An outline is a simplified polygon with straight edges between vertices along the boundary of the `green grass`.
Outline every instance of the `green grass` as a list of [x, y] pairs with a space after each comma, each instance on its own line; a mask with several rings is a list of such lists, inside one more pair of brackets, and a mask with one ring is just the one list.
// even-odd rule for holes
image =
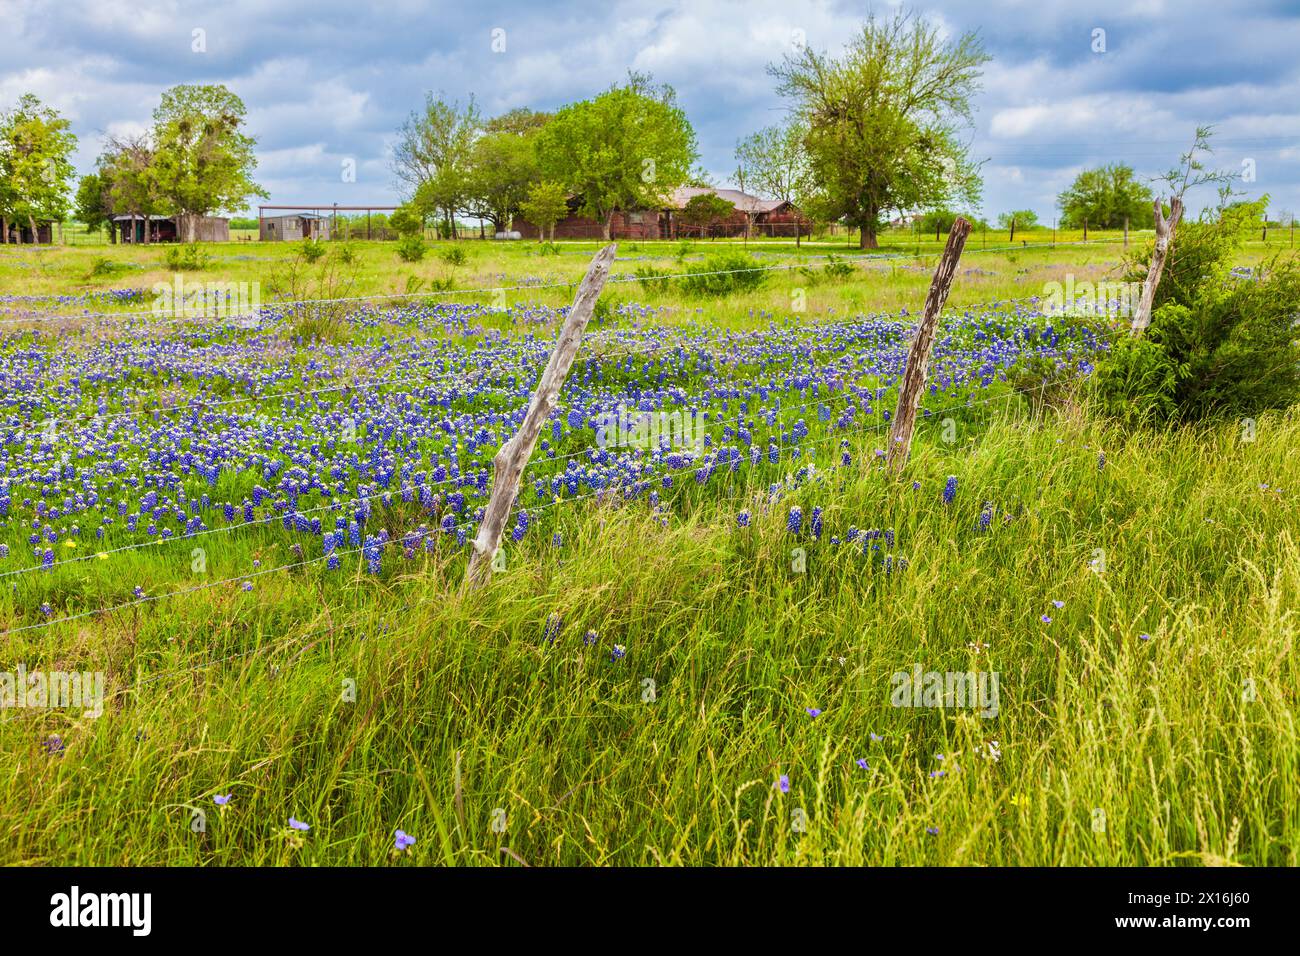
[[[340, 574], [296, 561], [276, 524], [213, 537], [204, 578], [192, 576], [188, 541], [60, 567], [45, 582], [63, 607], [100, 607], [145, 581], [154, 595], [263, 568], [250, 593], [219, 586], [4, 637], [4, 667], [105, 670], [110, 698], [98, 720], [62, 711], [10, 710], [0, 720], [0, 864], [626, 864], [1293, 865], [1300, 863], [1300, 682], [1295, 659], [1300, 599], [1298, 413], [1263, 416], [1250, 443], [1235, 422], [1166, 432], [1124, 432], [1095, 418], [1081, 402], [1039, 414], [1008, 395], [961, 420], [955, 445], [924, 421], [904, 480], [888, 479], [874, 463], [879, 432], [857, 433], [852, 461], [765, 510], [767, 487], [719, 484], [684, 491], [666, 513], [572, 502], [539, 510], [534, 530], [482, 592], [463, 593], [464, 554], [439, 550], [372, 577], [352, 554]], [[611, 294], [660, 309], [648, 322], [751, 329], [921, 304], [936, 246], [892, 240], [905, 258], [874, 263], [842, 281], [777, 272], [757, 291], [715, 300], [625, 286]], [[562, 243], [560, 256], [537, 256], [531, 244], [466, 244], [468, 263], [453, 268], [433, 254], [415, 267], [399, 263], [391, 243], [359, 243], [361, 292], [402, 291], [412, 275], [465, 289], [579, 278], [596, 243]], [[159, 249], [73, 246], [42, 251], [0, 246], [0, 294], [41, 294], [167, 282]], [[1051, 279], [1111, 275], [1123, 249], [1116, 244], [967, 254], [952, 303], [1040, 294]], [[999, 714], [891, 706], [891, 675], [920, 664], [924, 670], [998, 673]], [[217, 264], [194, 278], [265, 282], [293, 251], [282, 244], [211, 245]], [[617, 271], [682, 269], [677, 244], [622, 243]], [[840, 544], [849, 528], [894, 528], [893, 568]], [[825, 509], [822, 540], [791, 537], [784, 522], [790, 504]], [[762, 242], [749, 249], [774, 264], [838, 246]], [[31, 601], [0, 588], [0, 622], [26, 624]], [[99, 256], [140, 267], [110, 278], [87, 275]], [[563, 289], [511, 293], [510, 302], [567, 302]], [[696, 242], [684, 265], [736, 244]], [[400, 826], [419, 841], [395, 857], [391, 835]], [[22, 529], [11, 529], [16, 562], [28, 559]], [[795, 288], [806, 289], [807, 314], [790, 313]], [[311, 353], [286, 347], [283, 360], [298, 368]], [[940, 499], [948, 474], [959, 484], [951, 506]], [[542, 640], [552, 614], [561, 622], [555, 644]], [[217, 487], [213, 497], [237, 500], [247, 489]], [[42, 746], [55, 733], [66, 749], [52, 756]], [[305, 834], [288, 830], [289, 815], [313, 825]], [[193, 810], [207, 814], [204, 833], [191, 829]], [[754, 513], [750, 529], [736, 527], [739, 509]]]
[[[1077, 414], [1043, 421], [996, 419], [959, 449], [922, 441], [902, 483], [863, 465], [842, 486], [804, 487], [793, 501], [826, 507], [823, 540], [795, 542], [784, 529], [784, 509], [764, 515], [751, 489], [737, 487], [661, 527], [644, 509], [557, 509], [565, 546], [514, 549], [488, 589], [466, 597], [458, 588], [464, 562], [427, 558], [382, 584], [353, 569], [354, 588], [324, 587], [307, 573], [283, 572], [257, 579], [256, 590], [181, 597], [84, 627], [62, 626], [19, 652], [55, 662], [109, 654], [110, 712], [96, 721], [18, 710], [0, 724], [10, 769], [0, 782], [3, 863], [150, 864], [387, 863], [395, 827], [418, 836], [408, 862], [496, 865], [616, 864], [1296, 864], [1300, 859], [1300, 749], [1295, 718], [1300, 685], [1295, 659], [1300, 588], [1295, 455], [1300, 418], [1268, 416], [1248, 445], [1233, 427], [1172, 434], [1120, 434]], [[918, 664], [936, 671], [994, 670], [1000, 675], [999, 716], [890, 706], [890, 675]], [[893, 574], [828, 540], [849, 527], [892, 526], [909, 567]], [[47, 756], [38, 742], [55, 731], [67, 742], [62, 756]], [[945, 508], [939, 494], [947, 474], [958, 476], [957, 500]], [[986, 500], [998, 509], [990, 532], [976, 528]], [[550, 614], [563, 622], [554, 646], [541, 639]], [[191, 807], [207, 812], [206, 833], [191, 832]], [[790, 550], [807, 549], [807, 572], [793, 572]], [[313, 825], [309, 834], [288, 833], [290, 814]], [[737, 529], [734, 512], [753, 508], [753, 527]], [[344, 680], [355, 680], [356, 702], [344, 700]], [[1000, 760], [980, 755], [996, 739]], [[1105, 571], [1088, 569], [1103, 548]]]

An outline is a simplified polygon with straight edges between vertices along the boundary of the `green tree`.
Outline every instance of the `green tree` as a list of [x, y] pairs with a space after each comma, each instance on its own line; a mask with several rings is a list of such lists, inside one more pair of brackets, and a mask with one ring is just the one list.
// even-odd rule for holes
[[106, 226], [110, 226], [113, 213], [109, 200], [108, 185], [101, 172], [98, 170], [80, 177], [73, 205], [74, 217], [86, 226], [88, 231], [100, 231]]
[[194, 242], [198, 218], [220, 210], [235, 211], [246, 208], [249, 195], [269, 195], [251, 178], [256, 165], [255, 140], [242, 132], [246, 110], [242, 100], [223, 85], [180, 85], [167, 90], [154, 114], [152, 178], [159, 198], [168, 204], [177, 217], [182, 241]]
[[147, 221], [152, 217], [167, 212], [158, 184], [154, 150], [147, 135], [120, 138], [114, 137], [108, 140], [106, 152], [99, 159], [100, 174], [105, 188], [106, 204], [111, 213], [142, 218], [147, 222], [142, 237], [145, 244], [151, 241], [151, 231]]
[[[806, 205], [812, 188], [811, 171], [803, 146], [806, 130], [795, 120], [782, 125], [767, 127], [738, 142], [735, 151], [737, 166], [734, 177], [742, 192], [753, 192], [761, 197], [791, 204], [801, 209]], [[747, 213], [747, 235], [752, 222], [752, 213]], [[797, 243], [803, 238], [801, 229], [796, 232]]]
[[1058, 196], [1058, 205], [1062, 212], [1061, 221], [1063, 228], [1082, 228], [1085, 223], [1092, 228], [1122, 228], [1127, 218], [1133, 228], [1150, 228], [1154, 225], [1153, 194], [1150, 188], [1136, 179], [1132, 167], [1124, 164], [1112, 164], [1081, 172], [1070, 186]]
[[390, 214], [388, 223], [399, 236], [403, 237], [413, 235], [420, 235], [424, 226], [424, 220], [420, 213], [408, 202], [400, 206]]
[[1014, 222], [1014, 228], [1021, 229], [1027, 229], [1036, 227], [1039, 221], [1036, 213], [1031, 210], [1014, 210], [999, 214], [997, 220], [999, 227], [1003, 229], [1011, 229]]
[[702, 193], [692, 197], [686, 202], [680, 214], [683, 221], [699, 229], [702, 236], [715, 224], [735, 212], [734, 204], [712, 193]]
[[0, 115], [0, 237], [7, 241], [9, 221], [26, 222], [30, 228], [32, 241], [37, 241], [37, 220], [64, 221], [69, 210], [70, 189], [69, 182], [74, 172], [70, 158], [77, 143], [68, 121], [31, 94], [24, 94], [14, 109]]
[[520, 205], [520, 211], [523, 217], [538, 227], [540, 242], [544, 237], [554, 240], [554, 224], [568, 214], [568, 201], [567, 192], [561, 184], [553, 181], [540, 181], [531, 186], [525, 199]]
[[601, 223], [604, 239], [608, 239], [613, 212], [660, 206], [669, 194], [688, 179], [697, 156], [694, 132], [669, 86], [652, 87], [648, 77], [632, 73], [624, 86], [616, 86], [594, 98], [563, 107], [538, 135], [537, 152], [543, 175], [558, 182], [579, 198], [581, 213]]
[[514, 111], [504, 117], [489, 121], [486, 132], [473, 144], [469, 159], [467, 177], [467, 214], [492, 223], [495, 231], [506, 229], [517, 214], [532, 185], [540, 179], [540, 169], [536, 158], [535, 141], [545, 121], [534, 121], [538, 115], [525, 111]]
[[743, 180], [747, 189], [762, 197], [798, 205], [809, 190], [811, 169], [802, 144], [808, 132], [793, 120], [783, 125], [767, 127], [738, 142], [734, 153], [738, 164], [737, 183]]
[[483, 131], [483, 121], [472, 96], [462, 109], [458, 101], [448, 101], [440, 94], [436, 96], [427, 92], [423, 111], [413, 111], [399, 130], [390, 165], [401, 190], [412, 198], [416, 208], [424, 215], [442, 219], [453, 238], [456, 234], [456, 215], [466, 204], [469, 194], [469, 170], [472, 148]]
[[876, 248], [886, 212], [946, 205], [959, 198], [976, 205], [980, 190], [979, 174], [958, 134], [971, 124], [971, 100], [979, 90], [980, 67], [990, 59], [973, 32], [946, 42], [936, 27], [903, 9], [887, 20], [870, 17], [839, 60], [805, 47], [768, 68], [778, 82], [778, 92], [793, 101], [797, 119], [806, 130], [803, 144], [809, 160], [816, 201], [810, 204], [826, 216], [859, 228], [862, 248]]

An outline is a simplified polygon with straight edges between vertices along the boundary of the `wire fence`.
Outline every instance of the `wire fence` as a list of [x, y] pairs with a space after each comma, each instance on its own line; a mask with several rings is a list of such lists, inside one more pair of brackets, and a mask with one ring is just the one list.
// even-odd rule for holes
[[[576, 288], [579, 278], [571, 280], [525, 284], [484, 286], [466, 289], [436, 289], [396, 293], [379, 293], [321, 298], [298, 298], [273, 300], [260, 308], [262, 312], [275, 312], [307, 305], [333, 306], [374, 302], [447, 300], [457, 296], [496, 295], [504, 293]], [[168, 318], [169, 314], [190, 308], [173, 301], [172, 305], [141, 310], [120, 310], [68, 313], [50, 312], [0, 319], [0, 325], [19, 325], [28, 323], [79, 321], [95, 318], [123, 318], [142, 317], [158, 319], [173, 324], [200, 321], [211, 318], [225, 319], [239, 317], [224, 315], [220, 302], [213, 302], [212, 316], [205, 307], [192, 307], [197, 314]], [[610, 275], [607, 285], [667, 282], [665, 281], [800, 270], [808, 268], [805, 261], [720, 269], [703, 269], [641, 275], [625, 273]], [[874, 253], [854, 256], [837, 256], [834, 252], [808, 254], [800, 259], [829, 259], [852, 266], [883, 261], [924, 258], [940, 254], [937, 250], [931, 253], [903, 252]], [[995, 253], [1022, 248], [1014, 244], [967, 251]], [[1116, 240], [1108, 239], [1052, 244], [1053, 248], [1060, 246], [1091, 245]]]

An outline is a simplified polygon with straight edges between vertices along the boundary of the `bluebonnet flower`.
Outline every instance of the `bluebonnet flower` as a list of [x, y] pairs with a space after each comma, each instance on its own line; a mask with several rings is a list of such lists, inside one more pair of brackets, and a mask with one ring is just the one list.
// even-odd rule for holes
[[954, 476], [948, 476], [944, 488], [942, 495], [942, 500], [945, 505], [951, 504], [955, 497], [957, 489], [957, 478]]
[[739, 528], [745, 528], [749, 526], [751, 516], [749, 510], [741, 510], [736, 517], [736, 521]]
[[787, 521], [787, 527], [791, 534], [799, 535], [802, 524], [802, 509], [798, 506], [794, 506], [790, 509]]
[[810, 532], [815, 540], [819, 540], [822, 532], [823, 523], [822, 518], [822, 507], [813, 507], [810, 517]]
[[624, 646], [620, 644], [615, 644], [611, 654], [611, 662], [615, 662], [624, 658], [626, 654], [626, 650]]
[[550, 643], [554, 643], [559, 636], [561, 624], [561, 620], [559, 614], [550, 614], [545, 623], [542, 637], [544, 642]]

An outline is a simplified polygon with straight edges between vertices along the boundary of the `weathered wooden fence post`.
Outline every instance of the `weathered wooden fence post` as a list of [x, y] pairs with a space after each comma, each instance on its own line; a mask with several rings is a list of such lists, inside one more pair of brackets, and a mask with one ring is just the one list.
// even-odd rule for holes
[[483, 583], [490, 574], [491, 561], [497, 550], [518, 490], [520, 477], [534, 449], [542, 427], [555, 407], [559, 391], [575, 358], [580, 342], [613, 263], [617, 246], [612, 242], [597, 253], [579, 287], [572, 307], [565, 320], [523, 421], [516, 433], [504, 443], [493, 459], [494, 477], [489, 501], [473, 545], [465, 583], [474, 588]]
[[945, 249], [934, 274], [921, 319], [909, 350], [889, 439], [887, 465], [896, 472], [901, 472], [907, 461], [917, 413], [924, 388], [931, 352], [940, 314], [947, 298], [966, 240], [972, 229], [970, 222], [959, 216], [952, 226]]
[[1154, 213], [1156, 237], [1154, 251], [1145, 277], [1141, 296], [1131, 324], [1131, 333], [1140, 336], [1150, 323], [1155, 294], [1172, 244], [1174, 233], [1183, 212], [1182, 199], [1176, 196], [1171, 199], [1171, 212], [1168, 219], [1163, 216], [1161, 199], [1154, 200]]

